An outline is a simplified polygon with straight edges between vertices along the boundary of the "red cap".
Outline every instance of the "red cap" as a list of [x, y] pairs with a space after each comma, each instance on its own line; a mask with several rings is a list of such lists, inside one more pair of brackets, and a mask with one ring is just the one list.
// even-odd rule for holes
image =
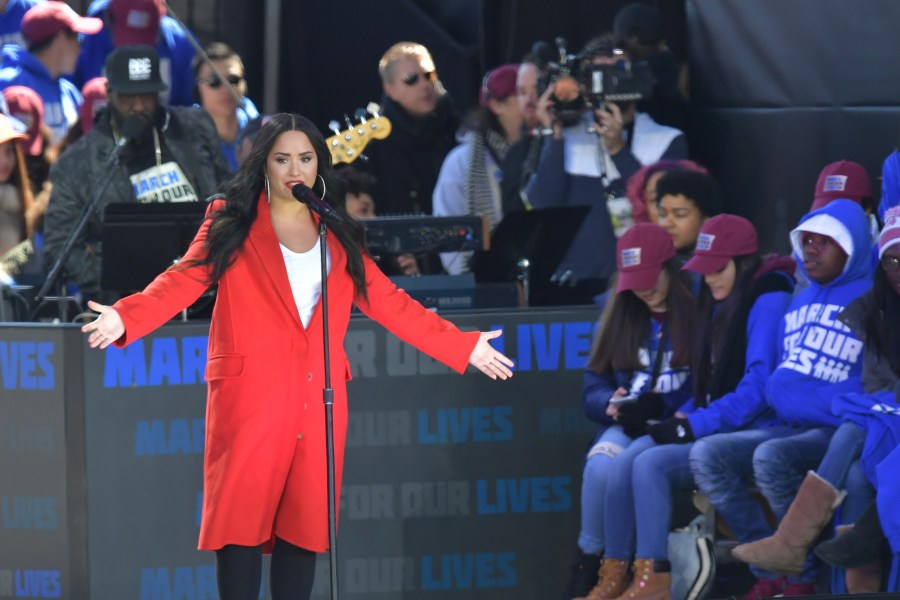
[[106, 96], [106, 89], [107, 79], [104, 77], [95, 77], [86, 82], [81, 91], [84, 100], [82, 104], [79, 108], [79, 116], [83, 133], [86, 134], [92, 129], [94, 117], [97, 111], [107, 105]]
[[116, 47], [127, 45], [144, 45], [155, 46], [157, 41], [162, 17], [165, 13], [162, 3], [158, 0], [110, 0], [109, 13], [113, 22], [112, 33], [113, 42]]
[[722, 214], [709, 218], [700, 229], [694, 255], [681, 269], [694, 271], [704, 275], [716, 273], [725, 268], [730, 260], [736, 257], [752, 254], [758, 251], [758, 243], [756, 230], [750, 221], [742, 217], [728, 214]]
[[872, 189], [870, 176], [863, 166], [854, 162], [842, 160], [830, 164], [823, 168], [819, 175], [816, 185], [814, 200], [809, 211], [817, 210], [835, 199], [850, 199], [862, 205], [863, 198], [872, 198]]
[[627, 230], [617, 242], [616, 254], [618, 273], [616, 293], [629, 290], [653, 288], [666, 261], [677, 255], [671, 235], [659, 225], [650, 223], [638, 223]]
[[88, 17], [82, 17], [65, 3], [57, 0], [49, 0], [49, 1], [35, 5], [26, 12], [21, 22], [21, 34], [30, 45], [47, 40], [63, 30], [70, 30], [77, 33], [92, 34], [99, 32], [104, 24], [100, 18]]
[[486, 106], [489, 99], [494, 98], [499, 100], [503, 100], [515, 93], [517, 76], [519, 64], [507, 64], [496, 68], [488, 72], [483, 79], [479, 97], [480, 106]]
[[23, 86], [11, 86], [3, 90], [3, 95], [8, 105], [10, 115], [24, 123], [27, 127], [26, 138], [23, 144], [23, 149], [29, 156], [39, 156], [43, 148], [43, 137], [41, 133], [41, 126], [44, 121], [44, 105], [42, 99], [33, 89]]

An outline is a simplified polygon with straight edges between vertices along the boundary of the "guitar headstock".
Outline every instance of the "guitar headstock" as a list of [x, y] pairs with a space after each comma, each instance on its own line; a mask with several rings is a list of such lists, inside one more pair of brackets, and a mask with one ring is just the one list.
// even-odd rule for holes
[[370, 104], [368, 110], [374, 117], [366, 118], [366, 111], [357, 111], [356, 115], [360, 122], [354, 126], [345, 115], [348, 128], [339, 132], [334, 120], [331, 125], [336, 134], [326, 139], [327, 144], [334, 164], [342, 163], [349, 164], [359, 158], [367, 144], [373, 139], [384, 139], [391, 133], [391, 123], [386, 117], [380, 116], [377, 105]]

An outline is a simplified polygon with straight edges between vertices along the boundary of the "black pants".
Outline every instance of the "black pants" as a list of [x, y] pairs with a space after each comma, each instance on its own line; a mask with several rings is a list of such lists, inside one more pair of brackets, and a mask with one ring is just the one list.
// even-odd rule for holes
[[[251, 546], [227, 545], [216, 552], [218, 590], [221, 600], [258, 600], [261, 583], [262, 559], [262, 546]], [[273, 551], [270, 570], [271, 596], [273, 600], [308, 600], [311, 595], [315, 571], [316, 553], [291, 544], [277, 537]]]

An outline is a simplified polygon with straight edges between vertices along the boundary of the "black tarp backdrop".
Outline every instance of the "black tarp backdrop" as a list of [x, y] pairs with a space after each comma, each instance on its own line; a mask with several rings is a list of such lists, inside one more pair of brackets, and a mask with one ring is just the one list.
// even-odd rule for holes
[[[381, 97], [382, 87], [377, 72], [378, 59], [388, 47], [401, 40], [419, 41], [432, 52], [442, 80], [462, 113], [475, 104], [482, 76], [487, 69], [507, 62], [518, 62], [538, 38], [551, 43], [556, 36], [564, 36], [569, 43], [569, 52], [577, 52], [590, 37], [611, 27], [614, 14], [628, 0], [559, 0], [553, 4], [531, 0], [462, 0], [451, 2], [439, 0], [393, 0], [375, 3], [362, 0], [324, 2], [316, 0], [300, 0], [282, 3], [283, 35], [279, 108], [299, 111], [324, 129], [330, 119], [342, 120], [342, 115]], [[683, 48], [683, 1], [646, 2], [657, 6], [668, 16], [671, 30], [667, 34], [676, 49]], [[262, 43], [246, 39], [245, 52], [262, 53]], [[220, 0], [246, 13], [235, 0]], [[226, 29], [247, 37], [247, 31]]]
[[900, 63], [896, 59], [896, 23], [900, 21], [900, 4], [889, 0], [869, 0], [851, 3], [840, 0], [761, 0], [746, 2], [739, 0], [687, 0], [687, 12], [693, 108], [692, 155], [711, 168], [723, 185], [728, 209], [752, 219], [759, 229], [761, 248], [785, 251], [789, 248], [788, 233], [811, 205], [817, 174], [826, 163], [844, 159], [862, 163], [871, 174], [876, 198], [880, 198], [880, 178], [882, 160], [895, 148], [900, 130]]

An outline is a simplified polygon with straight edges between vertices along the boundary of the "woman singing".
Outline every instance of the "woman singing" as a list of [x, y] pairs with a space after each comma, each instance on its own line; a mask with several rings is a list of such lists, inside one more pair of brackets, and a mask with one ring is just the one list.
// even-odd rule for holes
[[[163, 273], [143, 291], [109, 306], [89, 303], [99, 318], [83, 327], [91, 347], [123, 346], [154, 330], [196, 299], [213, 283], [218, 283], [218, 294], [211, 324], [206, 375], [208, 391], [203, 513], [199, 549], [216, 551], [219, 591], [223, 600], [257, 599], [260, 586], [262, 553], [272, 552], [270, 579], [273, 599], [308, 598], [312, 588], [316, 553], [328, 550], [326, 464], [323, 401], [324, 369], [318, 217], [291, 195], [293, 185], [303, 183], [345, 216], [344, 202], [325, 141], [311, 122], [297, 114], [279, 114], [263, 126], [248, 157], [222, 191], [225, 200], [215, 200], [181, 264]], [[329, 225], [328, 266], [329, 335], [334, 396], [336, 483], [340, 486], [347, 420], [346, 380], [351, 376], [343, 346], [352, 304], [404, 340], [461, 373], [471, 363], [493, 379], [510, 377], [512, 362], [488, 344], [501, 333], [465, 333], [417, 303], [391, 283], [364, 252], [362, 226], [346, 215], [342, 223]]]

